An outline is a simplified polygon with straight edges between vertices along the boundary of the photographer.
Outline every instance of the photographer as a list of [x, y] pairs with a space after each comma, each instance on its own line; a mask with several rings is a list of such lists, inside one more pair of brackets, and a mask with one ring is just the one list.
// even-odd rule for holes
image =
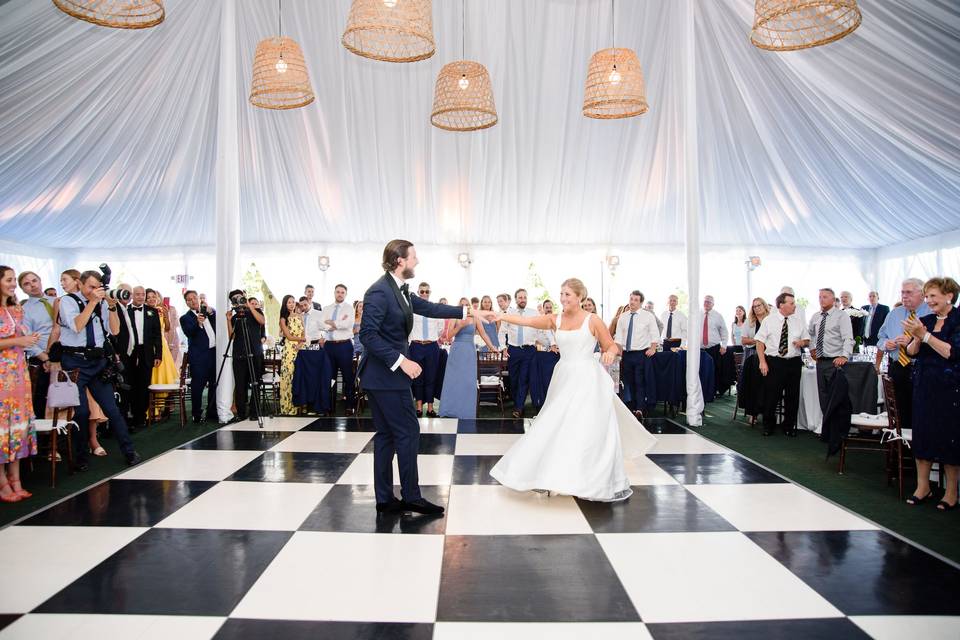
[[[259, 399], [256, 394], [256, 388], [251, 402], [252, 406], [248, 416], [248, 396], [249, 386], [258, 385], [263, 371], [263, 349], [260, 341], [261, 329], [265, 324], [265, 318], [256, 306], [254, 300], [247, 300], [242, 290], [232, 290], [228, 296], [233, 307], [226, 312], [228, 337], [233, 340], [232, 353], [232, 364], [235, 384], [234, 393], [234, 401], [237, 410], [236, 419], [241, 420], [249, 419], [256, 420], [258, 416]], [[251, 368], [254, 376], [251, 380]]]
[[201, 423], [204, 419], [202, 413], [204, 388], [208, 389], [205, 421], [210, 422], [218, 422], [216, 407], [216, 325], [215, 310], [200, 302], [197, 292], [190, 289], [184, 293], [184, 300], [190, 310], [180, 318], [180, 325], [188, 341], [188, 349], [186, 355], [190, 366], [191, 380], [191, 403], [194, 423]]
[[63, 370], [77, 370], [80, 404], [73, 416], [81, 431], [81, 437], [74, 439], [76, 470], [83, 471], [88, 468], [89, 408], [85, 391], [89, 390], [108, 418], [112, 429], [130, 467], [143, 460], [135, 450], [126, 423], [115, 401], [112, 382], [104, 378], [109, 375], [113, 365], [109, 360], [113, 355], [113, 348], [105, 333], [107, 325], [111, 334], [119, 333], [120, 325], [116, 300], [105, 301], [106, 292], [101, 283], [101, 274], [95, 271], [86, 271], [81, 274], [81, 287], [78, 293], [65, 295], [60, 301], [59, 322], [61, 327], [60, 342], [63, 348], [62, 363]]

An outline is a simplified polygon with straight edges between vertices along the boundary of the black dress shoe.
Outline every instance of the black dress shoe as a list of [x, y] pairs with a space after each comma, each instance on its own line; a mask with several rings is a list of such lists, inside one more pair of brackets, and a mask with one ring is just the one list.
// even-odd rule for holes
[[76, 472], [84, 472], [89, 470], [89, 465], [86, 461], [81, 463], [74, 464], [73, 471]]
[[202, 417], [196, 416], [192, 418], [193, 423], [197, 424], [201, 424], [203, 421]]
[[434, 418], [438, 417], [438, 414], [433, 410], [429, 410], [426, 415], [430, 418]]
[[376, 503], [376, 511], [379, 513], [395, 513], [402, 512], [404, 503], [396, 498], [388, 502], [380, 503]]
[[417, 417], [419, 418], [423, 417], [423, 411], [421, 410], [417, 410], [416, 413]]
[[436, 505], [422, 498], [415, 501], [405, 501], [401, 502], [403, 510], [422, 514], [433, 515], [443, 514], [445, 510], [442, 506]]
[[143, 458], [135, 451], [127, 456], [127, 466], [134, 466], [142, 462]]
[[522, 410], [514, 410], [512, 413], [512, 417], [515, 419], [521, 419], [525, 416], [524, 415]]
[[764, 429], [762, 433], [763, 436], [772, 436], [774, 432], [771, 430]]

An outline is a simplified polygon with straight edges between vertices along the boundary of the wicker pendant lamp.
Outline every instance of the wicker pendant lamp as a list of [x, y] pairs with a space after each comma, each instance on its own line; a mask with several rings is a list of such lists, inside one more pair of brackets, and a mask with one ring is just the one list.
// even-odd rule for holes
[[789, 51], [809, 48], [830, 43], [840, 39], [852, 32], [861, 24], [862, 16], [856, 0], [756, 0], [755, 13], [751, 42], [758, 48], [775, 51]]
[[[256, 48], [253, 66], [253, 75], [249, 98], [250, 103], [258, 107], [277, 110], [291, 109], [305, 106], [313, 102], [315, 98], [303, 54], [299, 45], [291, 38], [279, 35], [261, 40]], [[282, 6], [277, 6], [281, 11], [278, 23], [278, 32], [282, 35]]]
[[478, 62], [466, 60], [464, 39], [465, 33], [464, 3], [462, 1], [461, 16], [462, 29], [461, 52], [461, 59], [444, 65], [438, 75], [435, 87], [431, 124], [439, 128], [451, 131], [471, 131], [489, 128], [495, 125], [498, 121], [490, 76], [485, 66]]
[[[631, 49], [613, 47], [596, 51], [591, 57], [586, 78], [582, 111], [584, 116], [596, 119], [618, 119], [641, 115], [648, 111], [643, 74], [637, 54]], [[614, 39], [613, 1], [611, 0], [611, 41]]]
[[155, 26], [163, 22], [165, 15], [163, 0], [53, 0], [53, 4], [63, 12], [75, 18], [98, 25], [115, 28], [128, 29], [141, 29]]
[[341, 42], [345, 48], [358, 55], [377, 60], [392, 62], [411, 62], [427, 59], [436, 53], [432, 27], [432, 0], [353, 0]]

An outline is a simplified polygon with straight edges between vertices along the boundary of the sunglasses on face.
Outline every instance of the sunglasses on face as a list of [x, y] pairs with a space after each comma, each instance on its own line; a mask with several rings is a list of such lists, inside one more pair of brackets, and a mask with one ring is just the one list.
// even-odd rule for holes
[[419, 294], [430, 294], [430, 290], [419, 290]]

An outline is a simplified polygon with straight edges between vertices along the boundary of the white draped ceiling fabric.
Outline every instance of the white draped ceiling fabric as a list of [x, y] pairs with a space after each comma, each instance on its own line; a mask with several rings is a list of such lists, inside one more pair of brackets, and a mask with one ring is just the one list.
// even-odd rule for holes
[[[585, 68], [593, 51], [610, 45], [610, 4], [604, 0], [474, 0], [466, 2], [467, 46], [490, 70], [501, 121], [489, 130], [462, 135], [436, 129], [429, 122], [433, 83], [439, 68], [460, 52], [461, 2], [436, 0], [432, 9], [437, 52], [430, 60], [407, 64], [380, 63], [349, 54], [340, 43], [350, 0], [286, 0], [284, 30], [302, 45], [317, 98], [312, 106], [283, 113], [257, 109], [247, 103], [254, 48], [277, 28], [275, 2], [237, 2], [236, 29], [240, 243], [379, 242], [399, 234], [423, 243], [460, 245], [537, 244], [684, 243], [684, 161], [684, 3], [665, 0], [618, 2], [615, 44], [637, 49], [646, 76], [649, 113], [624, 121], [594, 121], [580, 115]], [[864, 23], [853, 35], [825, 47], [784, 54], [761, 51], [749, 44], [754, 0], [699, 1], [695, 17], [700, 235], [705, 245], [765, 245], [872, 249], [960, 227], [960, 7], [951, 0], [860, 0]], [[135, 32], [102, 28], [70, 18], [43, 0], [0, 1], [0, 238], [55, 248], [214, 246], [215, 241], [221, 1], [167, 0], [167, 20], [155, 28]]]

